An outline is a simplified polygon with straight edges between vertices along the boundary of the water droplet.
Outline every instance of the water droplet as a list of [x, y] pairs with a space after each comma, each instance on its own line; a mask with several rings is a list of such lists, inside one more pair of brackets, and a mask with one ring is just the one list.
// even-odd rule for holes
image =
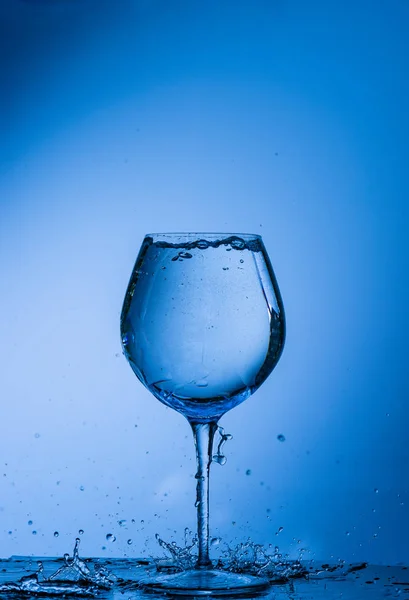
[[33, 523], [33, 521], [31, 520], [30, 521], [29, 519], [28, 524], [30, 527]]
[[277, 440], [281, 442], [284, 442], [286, 439], [284, 435], [283, 434], [279, 434], [277, 437]]
[[35, 433], [34, 436], [36, 439], [40, 438], [40, 434], [39, 433]]
[[211, 542], [211, 546], [218, 546], [220, 544], [221, 540], [221, 538], [219, 537], [214, 537], [213, 539], [212, 537], [210, 544]]
[[240, 259], [240, 263], [242, 263], [243, 265], [244, 261], [243, 259], [242, 259]]
[[196, 500], [194, 506], [196, 507], [194, 508], [198, 508], [199, 507], [201, 503], [200, 500]]
[[350, 536], [350, 532], [348, 530], [345, 534], [346, 536]]
[[247, 476], [250, 476], [252, 472], [251, 473], [251, 469], [247, 469], [245, 473]]
[[199, 240], [196, 245], [199, 249], [204, 249], [208, 248], [209, 245], [207, 241], [205, 240]]
[[275, 535], [277, 535], [283, 531], [285, 529], [281, 526], [280, 526], [277, 531]]
[[378, 494], [379, 493], [379, 489], [375, 488], [374, 491], [374, 493]]
[[33, 535], [37, 535], [37, 531], [35, 530], [33, 530], [32, 533]]
[[57, 531], [55, 531], [53, 535], [55, 536], [53, 537], [57, 537], [55, 538], [59, 537], [59, 532]]
[[212, 460], [222, 466], [225, 464], [226, 464], [227, 460], [225, 456], [221, 455], [213, 455]]
[[84, 491], [84, 489], [85, 489], [83, 485], [82, 485], [79, 487], [80, 491]]
[[224, 272], [225, 271], [229, 270], [229, 267], [223, 267]]
[[106, 535], [106, 540], [112, 543], [116, 541], [116, 537], [111, 533], [110, 533]]
[[144, 520], [143, 519], [140, 521], [142, 525], [143, 523], [144, 525]]
[[130, 337], [129, 334], [125, 333], [122, 337], [122, 344], [125, 346], [127, 346], [130, 341]]
[[84, 530], [83, 529], [79, 529], [78, 533], [80, 534], [78, 535], [83, 535], [84, 534]]
[[12, 535], [12, 531], [11, 530], [7, 532], [9, 533], [7, 534]]
[[127, 542], [128, 545], [131, 545], [132, 543], [132, 539], [128, 539]]
[[121, 527], [125, 526], [127, 522], [126, 519], [121, 519], [123, 520], [119, 520], [118, 523]]

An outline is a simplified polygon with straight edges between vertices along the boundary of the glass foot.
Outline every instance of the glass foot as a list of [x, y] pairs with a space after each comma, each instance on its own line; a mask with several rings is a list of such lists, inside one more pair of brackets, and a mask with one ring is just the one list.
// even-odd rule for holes
[[267, 590], [270, 586], [269, 580], [263, 577], [258, 577], [247, 575], [230, 573], [218, 570], [208, 570], [195, 569], [169, 575], [158, 575], [154, 577], [140, 580], [139, 584], [143, 591], [182, 596], [219, 596], [242, 597], [250, 597]]

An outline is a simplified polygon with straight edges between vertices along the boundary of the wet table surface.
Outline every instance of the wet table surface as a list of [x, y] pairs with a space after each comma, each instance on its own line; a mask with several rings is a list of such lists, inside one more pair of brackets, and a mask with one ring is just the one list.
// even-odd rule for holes
[[[305, 577], [294, 579], [284, 584], [273, 584], [262, 597], [268, 600], [331, 600], [335, 599], [350, 600], [376, 600], [385, 598], [405, 600], [409, 600], [409, 569], [404, 566], [347, 565], [335, 568], [327, 565], [323, 568], [322, 563], [310, 562], [304, 564], [309, 574]], [[95, 565], [103, 566], [127, 584], [115, 585], [110, 590], [98, 590], [93, 597], [114, 600], [144, 600], [161, 596], [146, 594], [137, 587], [138, 581], [154, 568], [152, 564], [142, 560], [132, 559], [85, 559], [92, 570]], [[13, 557], [0, 560], [0, 585], [3, 589], [0, 593], [1, 599], [32, 598], [38, 597], [35, 593], [13, 592], [4, 590], [5, 582], [18, 582], [21, 578], [37, 571], [39, 561], [43, 563], [45, 577], [48, 577], [65, 563], [62, 559], [38, 557]], [[62, 595], [46, 594], [49, 599], [61, 598]], [[68, 597], [75, 598], [75, 594]]]

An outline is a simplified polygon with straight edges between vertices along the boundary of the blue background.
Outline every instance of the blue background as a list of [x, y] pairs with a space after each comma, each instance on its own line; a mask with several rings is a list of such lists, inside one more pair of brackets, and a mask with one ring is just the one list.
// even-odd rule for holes
[[[60, 555], [70, 549], [81, 527], [83, 555], [137, 556], [158, 553], [154, 533], [180, 542], [184, 527], [195, 528], [193, 444], [187, 421], [155, 400], [137, 381], [120, 350], [119, 315], [128, 279], [144, 233], [152, 231], [244, 231], [262, 234], [281, 288], [288, 321], [287, 345], [277, 369], [256, 395], [224, 417], [221, 423], [235, 438], [226, 445], [227, 465], [212, 468], [212, 531], [227, 541], [271, 543], [294, 558], [305, 547], [305, 558], [409, 564], [409, 471], [407, 385], [408, 286], [407, 281], [409, 85], [409, 4], [403, 0], [386, 2], [252, 1], [67, 0], [15, 1], [0, 3], [1, 114], [0, 179], [1, 347], [0, 554]], [[105, 541], [108, 533], [116, 535], [116, 542]]]

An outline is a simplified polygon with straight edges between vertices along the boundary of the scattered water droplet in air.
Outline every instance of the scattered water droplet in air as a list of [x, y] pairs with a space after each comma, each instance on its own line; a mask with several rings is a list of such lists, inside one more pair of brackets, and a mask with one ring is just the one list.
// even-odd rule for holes
[[285, 529], [281, 526], [280, 526], [277, 531], [275, 535], [277, 535], [283, 531]]
[[80, 491], [84, 491], [84, 489], [85, 489], [83, 485], [82, 485], [79, 487]]
[[250, 476], [252, 472], [251, 473], [251, 469], [247, 469], [245, 473], [247, 476]]
[[223, 453], [223, 449], [226, 442], [232, 439], [233, 435], [224, 433], [224, 428], [219, 426], [217, 429], [217, 433], [220, 437], [220, 440], [217, 445], [217, 452], [213, 455], [212, 460], [222, 466], [227, 462], [227, 460]]
[[127, 522], [126, 519], [121, 519], [123, 520], [119, 520], [118, 523], [121, 527], [125, 526]]
[[205, 240], [199, 240], [196, 245], [199, 249], [204, 249], [208, 248], [209, 245], [207, 241]]
[[223, 267], [224, 272], [225, 271], [229, 270], [229, 267]]
[[83, 535], [84, 534], [84, 530], [83, 529], [79, 529], [78, 533], [80, 534], [78, 535]]
[[283, 434], [279, 434], [277, 437], [277, 440], [281, 442], [284, 442], [286, 439], [284, 435]]
[[106, 535], [106, 540], [112, 543], [116, 541], [116, 537], [111, 533], [110, 533]]
[[40, 434], [39, 433], [35, 433], [34, 436], [36, 439], [40, 438]]
[[350, 532], [348, 530], [345, 534], [346, 536], [350, 536]]
[[55, 531], [53, 535], [55, 536], [53, 537], [57, 537], [55, 538], [59, 537], [59, 532], [57, 531]]
[[212, 537], [210, 544], [211, 542], [211, 546], [218, 546], [220, 544], [221, 540], [222, 539], [218, 537], [214, 537], [213, 539]]
[[37, 531], [35, 530], [33, 530], [32, 533], [33, 535], [37, 535]]
[[379, 489], [375, 488], [374, 491], [374, 493], [378, 494], [379, 493]]
[[132, 539], [128, 539], [127, 542], [128, 545], [131, 545], [132, 543]]
[[30, 527], [33, 523], [33, 521], [31, 520], [30, 521], [29, 519], [28, 524]]

